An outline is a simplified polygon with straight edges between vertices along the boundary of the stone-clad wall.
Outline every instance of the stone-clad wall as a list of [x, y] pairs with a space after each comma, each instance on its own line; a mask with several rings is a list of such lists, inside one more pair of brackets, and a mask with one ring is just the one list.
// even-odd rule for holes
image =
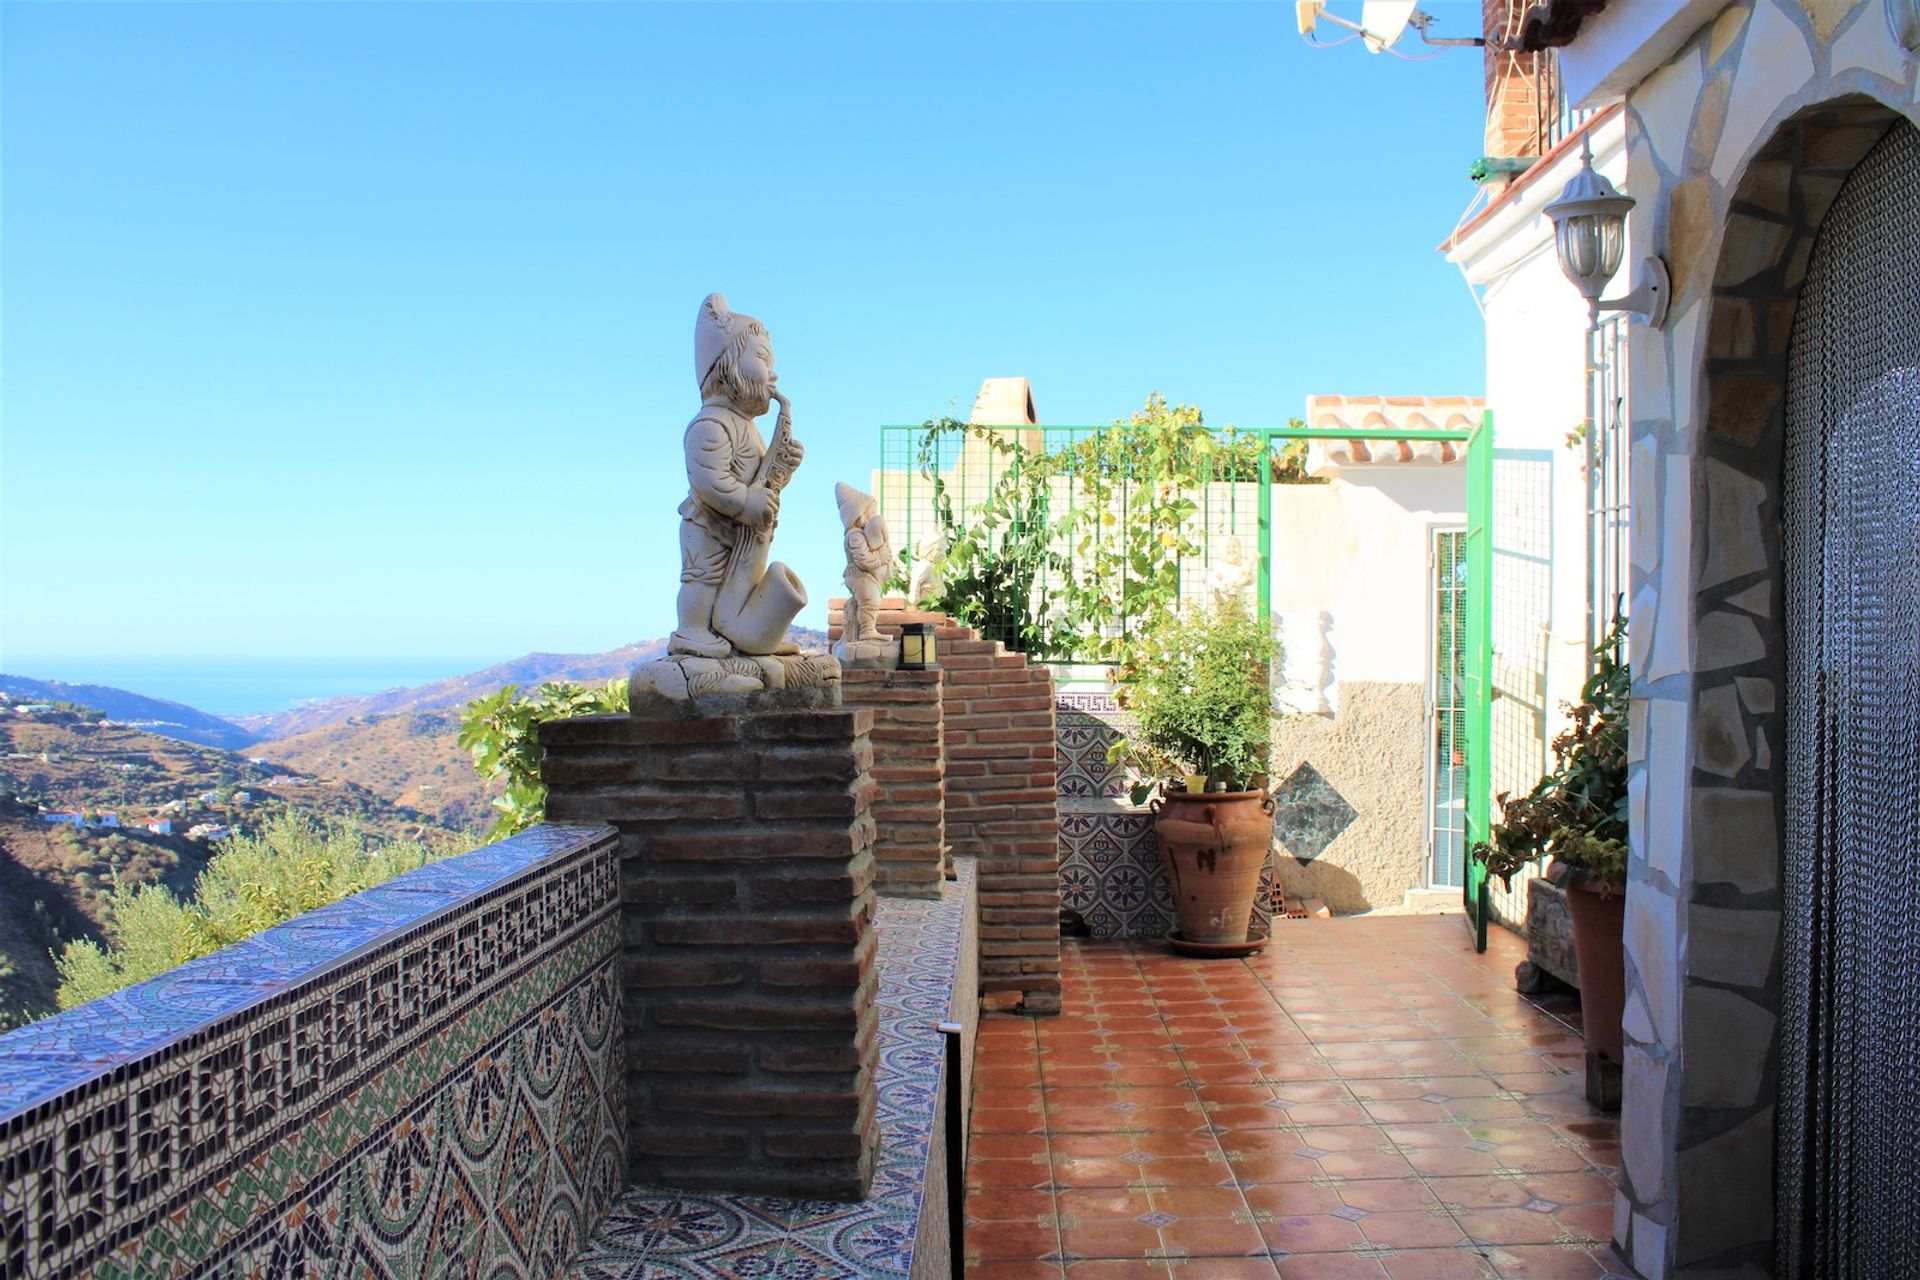
[[1632, 327], [1631, 855], [1626, 930], [1628, 965], [1621, 1189], [1615, 1238], [1642, 1276], [1759, 1274], [1772, 1268], [1783, 883], [1780, 829], [1785, 706], [1780, 497], [1786, 345], [1819, 223], [1851, 168], [1897, 117], [1915, 117], [1914, 68], [1888, 37], [1881, 3], [1846, 0], [1742, 0], [1728, 6], [1628, 94], [1629, 193], [1637, 199], [1631, 241], [1667, 258], [1674, 290], [1665, 328]]
[[[1023, 1013], [1057, 1013], [1060, 1006], [1058, 820], [1052, 671], [940, 615], [911, 611], [900, 598], [887, 598], [879, 610], [881, 630], [896, 636], [903, 621], [935, 623], [942, 672], [946, 766], [946, 838], [954, 854], [977, 856], [981, 915], [981, 987], [987, 1000], [1017, 1000]], [[842, 600], [829, 602], [829, 635], [839, 638]]]
[[469, 1274], [530, 1279], [558, 1274], [605, 1214], [624, 1172], [623, 1061], [615, 983], [619, 937], [613, 832], [605, 828], [549, 826], [399, 878], [118, 993], [0, 1037], [0, 1276], [133, 1277], [191, 1274], [288, 1276], [357, 1273], [364, 1258], [391, 1275]]
[[686, 1187], [853, 1201], [866, 1195], [879, 1135], [876, 1120], [877, 1017], [874, 928], [871, 710], [835, 708], [679, 718], [607, 715], [548, 722], [540, 728], [550, 816], [611, 822], [618, 828], [632, 1181]]

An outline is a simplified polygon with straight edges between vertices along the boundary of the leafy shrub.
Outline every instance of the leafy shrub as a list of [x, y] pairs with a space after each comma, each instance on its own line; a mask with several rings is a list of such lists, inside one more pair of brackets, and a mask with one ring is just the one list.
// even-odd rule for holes
[[486, 838], [492, 843], [543, 822], [546, 791], [540, 780], [540, 750], [536, 727], [542, 721], [613, 712], [626, 712], [629, 708], [627, 679], [615, 679], [596, 689], [564, 682], [549, 682], [535, 695], [521, 698], [517, 686], [510, 685], [489, 696], [468, 703], [463, 713], [457, 745], [469, 751], [483, 780], [505, 777], [505, 792], [492, 802], [497, 816]]
[[[1119, 675], [1121, 705], [1136, 717], [1137, 729], [1131, 740], [1114, 745], [1112, 758], [1130, 755], [1153, 780], [1165, 779], [1172, 764], [1230, 790], [1247, 790], [1266, 769], [1273, 712], [1268, 677], [1282, 650], [1269, 624], [1240, 597], [1228, 597], [1202, 609], [1161, 610], [1129, 640]], [[1144, 799], [1150, 784], [1136, 788], [1135, 803]]]
[[277, 924], [417, 868], [451, 851], [405, 841], [371, 848], [362, 832], [346, 826], [324, 828], [300, 815], [282, 815], [256, 835], [237, 834], [226, 839], [195, 880], [191, 897], [183, 902], [161, 885], [115, 886], [107, 908], [107, 946], [88, 940], [69, 943], [55, 959], [60, 981], [56, 999], [61, 1009], [71, 1008], [213, 952]]
[[[1154, 392], [1138, 413], [1051, 450], [1022, 443], [1028, 432], [943, 420], [924, 424], [916, 467], [930, 487], [934, 516], [947, 545], [944, 589], [927, 605], [1035, 657], [1116, 663], [1125, 652], [1125, 632], [1161, 610], [1179, 606], [1181, 578], [1206, 551], [1196, 520], [1207, 484], [1223, 482], [1305, 483], [1306, 441], [1291, 441], [1270, 452], [1260, 437], [1207, 428], [1197, 406], [1171, 404]], [[972, 505], [956, 508], [942, 463], [951, 462], [952, 439], [990, 451], [995, 471], [986, 495]]]
[[1625, 619], [1617, 619], [1599, 648], [1595, 670], [1582, 687], [1580, 703], [1568, 707], [1572, 725], [1552, 742], [1555, 765], [1525, 797], [1497, 796], [1503, 820], [1491, 826], [1489, 840], [1476, 844], [1471, 855], [1509, 886], [1512, 876], [1545, 855], [1607, 883], [1623, 884], [1626, 878], [1628, 823], [1627, 781], [1629, 666], [1618, 656], [1624, 652]]

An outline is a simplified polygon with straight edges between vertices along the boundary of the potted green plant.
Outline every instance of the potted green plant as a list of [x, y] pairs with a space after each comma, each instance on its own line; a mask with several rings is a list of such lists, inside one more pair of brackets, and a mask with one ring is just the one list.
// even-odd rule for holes
[[1505, 883], [1546, 855], [1563, 869], [1580, 981], [1583, 1024], [1589, 1053], [1617, 1065], [1622, 1062], [1622, 1016], [1624, 989], [1623, 935], [1627, 861], [1628, 807], [1627, 779], [1629, 668], [1619, 657], [1624, 645], [1624, 620], [1617, 620], [1599, 648], [1595, 669], [1582, 688], [1580, 703], [1569, 707], [1570, 727], [1553, 741], [1554, 768], [1524, 796], [1499, 795], [1502, 820], [1492, 825], [1488, 840], [1475, 845], [1472, 855]]
[[1261, 869], [1266, 864], [1272, 836], [1272, 801], [1256, 784], [1265, 775], [1273, 714], [1268, 675], [1280, 652], [1270, 626], [1239, 598], [1228, 598], [1204, 607], [1156, 610], [1129, 638], [1118, 677], [1121, 704], [1137, 722], [1132, 736], [1113, 747], [1111, 758], [1129, 757], [1141, 779], [1132, 790], [1136, 805], [1154, 795], [1155, 835], [1174, 895], [1180, 931], [1172, 939], [1177, 949], [1203, 954], [1244, 954], [1249, 947], [1249, 924]]

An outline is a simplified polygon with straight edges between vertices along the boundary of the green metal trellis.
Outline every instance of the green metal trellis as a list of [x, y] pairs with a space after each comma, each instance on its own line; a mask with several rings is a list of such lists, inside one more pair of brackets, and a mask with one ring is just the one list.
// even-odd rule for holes
[[[1361, 429], [1296, 426], [1233, 429], [1239, 439], [1259, 439], [1265, 465], [1251, 477], [1227, 477], [1204, 486], [1199, 517], [1204, 533], [1220, 528], [1236, 539], [1252, 533], [1257, 556], [1255, 575], [1260, 610], [1271, 614], [1274, 565], [1272, 503], [1275, 448], [1294, 441], [1439, 442], [1463, 445], [1466, 451], [1468, 525], [1466, 535], [1465, 666], [1466, 850], [1487, 837], [1490, 811], [1491, 629], [1493, 430], [1490, 412], [1472, 429]], [[891, 425], [882, 428], [882, 459], [876, 492], [899, 547], [913, 549], [931, 521], [931, 481], [919, 475], [920, 448], [927, 426]], [[984, 497], [994, 475], [991, 449], [969, 459], [966, 439], [957, 436], [945, 439], [935, 463], [960, 510]], [[1048, 452], [1067, 448], [1112, 428], [1089, 426], [1011, 426], [985, 429]], [[1485, 950], [1490, 907], [1486, 872], [1469, 857], [1461, 882], [1476, 949]], [[1246, 530], [1245, 498], [1253, 498], [1253, 529]], [[1076, 496], [1070, 482], [1059, 496], [1070, 505]]]

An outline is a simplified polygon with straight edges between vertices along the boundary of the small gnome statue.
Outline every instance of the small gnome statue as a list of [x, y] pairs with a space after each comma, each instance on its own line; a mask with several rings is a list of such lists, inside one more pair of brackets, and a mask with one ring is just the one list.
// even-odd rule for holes
[[894, 554], [886, 522], [873, 496], [842, 482], [836, 485], [836, 500], [845, 532], [844, 546], [847, 562], [844, 578], [849, 594], [843, 613], [842, 640], [834, 652], [848, 665], [887, 665], [897, 643], [880, 632], [878, 612], [882, 589], [894, 570]]

